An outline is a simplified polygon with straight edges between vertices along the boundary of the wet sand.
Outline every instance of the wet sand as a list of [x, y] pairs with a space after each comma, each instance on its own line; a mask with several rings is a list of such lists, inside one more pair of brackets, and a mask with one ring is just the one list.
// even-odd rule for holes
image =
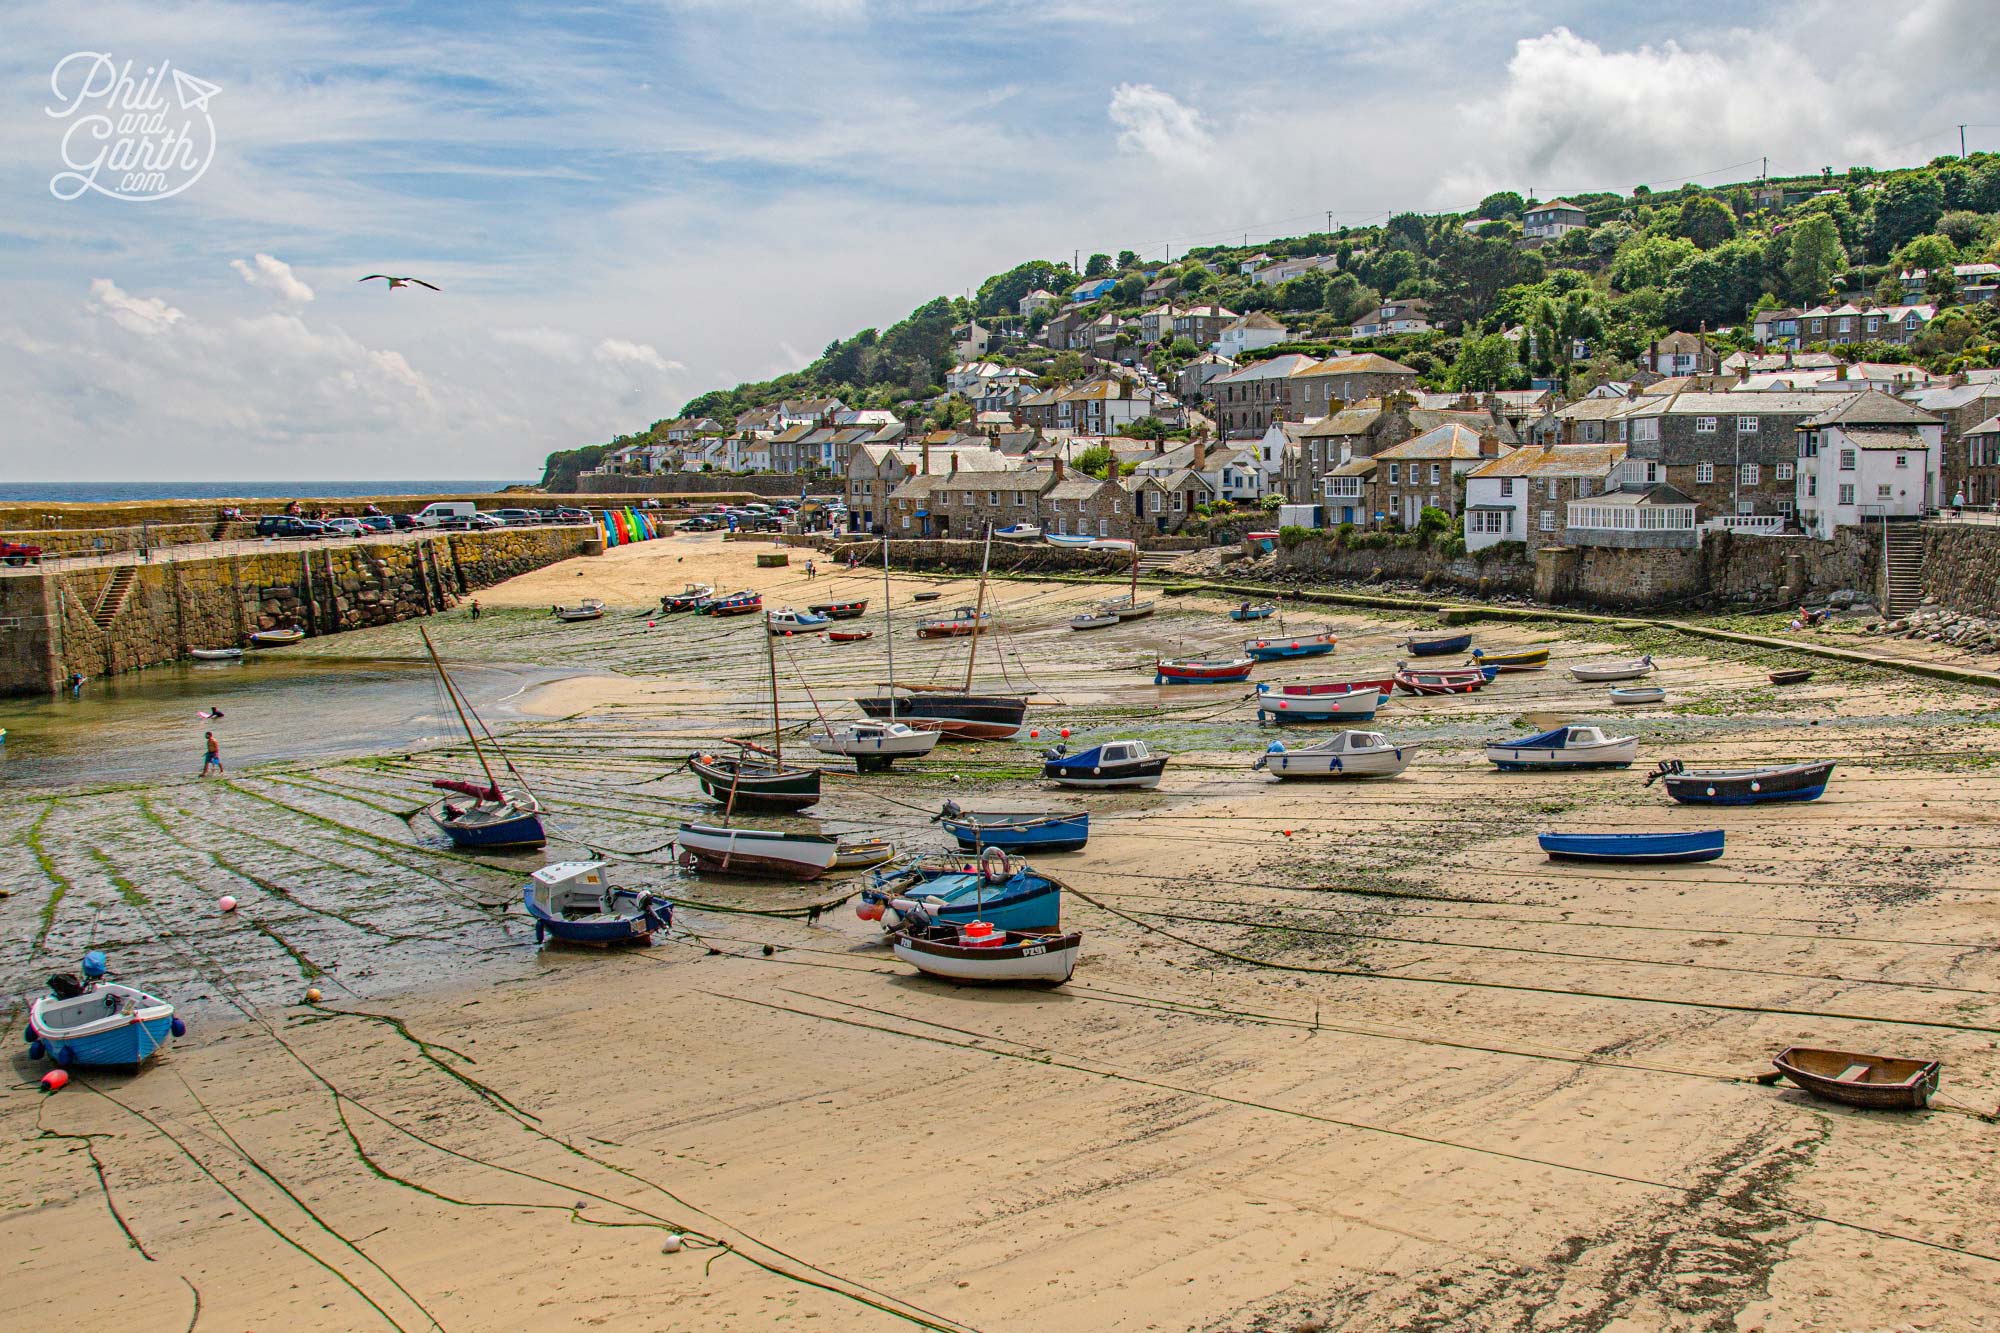
[[[980, 679], [1034, 690], [1033, 727], [1145, 737], [1176, 756], [1158, 793], [1051, 793], [1031, 780], [1041, 740], [956, 747], [887, 775], [829, 777], [819, 822], [937, 849], [936, 805], [1090, 807], [1090, 847], [1037, 862], [1067, 882], [1065, 922], [1086, 934], [1077, 978], [1059, 991], [977, 991], [915, 979], [848, 910], [791, 916], [850, 889], [683, 879], [663, 849], [676, 821], [704, 809], [679, 761], [705, 737], [755, 734], [766, 680], [758, 624], [647, 617], [648, 602], [690, 580], [762, 588], [769, 604], [870, 595], [869, 644], [781, 643], [785, 722], [804, 724], [884, 675], [881, 577], [752, 570], [758, 546], [684, 537], [536, 572], [431, 625], [448, 659], [601, 670], [536, 690], [508, 750], [558, 813], [547, 854], [459, 858], [409, 812], [461, 746], [92, 791], [26, 791], [0, 810], [0, 977], [19, 995], [93, 945], [188, 1005], [191, 1036], [138, 1077], [92, 1076], [53, 1098], [10, 1092], [0, 1170], [1, 1325], [64, 1317], [150, 1330], [196, 1327], [1195, 1329], [1767, 1330], [1988, 1327], [2000, 1254], [1993, 1112], [2000, 1099], [2000, 925], [1990, 831], [2000, 762], [1994, 693], [1824, 662], [1807, 686], [1774, 689], [1764, 673], [1793, 661], [1659, 633], [1591, 639], [1555, 623], [1476, 626], [1484, 645], [1549, 644], [1555, 663], [1466, 698], [1394, 700], [1371, 725], [1426, 749], [1394, 782], [1278, 786], [1248, 765], [1277, 732], [1256, 727], [1241, 688], [1155, 689], [1152, 654], [1217, 648], [1242, 637], [1213, 602], [1169, 598], [1154, 619], [1086, 636], [1062, 624], [1096, 589], [1010, 581], [989, 585], [1007, 630], [981, 646]], [[620, 854], [618, 877], [680, 899], [676, 937], [641, 952], [538, 951], [516, 904], [525, 869], [589, 848]], [[1943, 1059], [1939, 1105], [1918, 1116], [1851, 1112], [1749, 1081], [1792, 1042]], [[1816, 804], [1705, 811], [1673, 805], [1639, 776], [1657, 758], [1721, 765], [1835, 757], [1834, 787]], [[1642, 738], [1634, 771], [1496, 775], [1479, 744], [1558, 720], [1598, 721]], [[1588, 868], [1543, 860], [1536, 830], [1728, 829], [1723, 860], [1681, 867]], [[1375, 675], [1419, 622], [1313, 610], [1285, 623], [1337, 628], [1337, 654], [1258, 679]], [[1616, 710], [1563, 666], [1652, 651], [1667, 703]], [[905, 679], [962, 673], [966, 646], [910, 638], [910, 592], [972, 583], [896, 577], [896, 666]], [[312, 655], [409, 656], [408, 627], [308, 644]], [[588, 594], [612, 603], [604, 621], [558, 627], [545, 607]], [[668, 1228], [703, 1238], [663, 1255]]]

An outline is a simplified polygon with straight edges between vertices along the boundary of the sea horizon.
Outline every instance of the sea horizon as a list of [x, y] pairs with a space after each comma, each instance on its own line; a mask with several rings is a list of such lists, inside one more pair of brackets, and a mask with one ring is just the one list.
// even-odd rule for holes
[[496, 492], [508, 486], [533, 484], [527, 479], [316, 481], [162, 481], [0, 482], [0, 503], [98, 503], [161, 500], [332, 498], [367, 496], [414, 496], [488, 492]]

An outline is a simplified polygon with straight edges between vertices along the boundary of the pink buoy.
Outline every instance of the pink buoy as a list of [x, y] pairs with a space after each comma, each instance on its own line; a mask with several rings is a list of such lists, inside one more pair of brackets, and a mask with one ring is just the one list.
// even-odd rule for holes
[[225, 895], [219, 901], [219, 909], [225, 914], [235, 911], [238, 905], [235, 897]]
[[647, 623], [649, 628], [655, 627], [656, 623], [655, 621], [649, 619]]
[[44, 1091], [52, 1093], [61, 1089], [67, 1085], [70, 1075], [63, 1069], [54, 1069], [44, 1075], [40, 1081], [40, 1085]]

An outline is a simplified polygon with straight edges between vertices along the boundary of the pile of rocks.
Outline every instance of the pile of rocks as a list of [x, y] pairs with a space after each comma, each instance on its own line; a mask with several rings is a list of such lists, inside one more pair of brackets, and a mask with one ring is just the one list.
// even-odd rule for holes
[[2000, 621], [1955, 612], [1927, 600], [1909, 615], [1871, 624], [1867, 631], [1878, 635], [1941, 643], [1980, 653], [2000, 653]]

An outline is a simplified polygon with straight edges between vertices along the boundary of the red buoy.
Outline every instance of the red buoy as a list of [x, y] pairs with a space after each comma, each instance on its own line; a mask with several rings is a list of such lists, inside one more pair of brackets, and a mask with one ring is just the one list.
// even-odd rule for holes
[[65, 1087], [69, 1081], [69, 1074], [61, 1068], [49, 1071], [40, 1081], [43, 1091], [52, 1093]]

